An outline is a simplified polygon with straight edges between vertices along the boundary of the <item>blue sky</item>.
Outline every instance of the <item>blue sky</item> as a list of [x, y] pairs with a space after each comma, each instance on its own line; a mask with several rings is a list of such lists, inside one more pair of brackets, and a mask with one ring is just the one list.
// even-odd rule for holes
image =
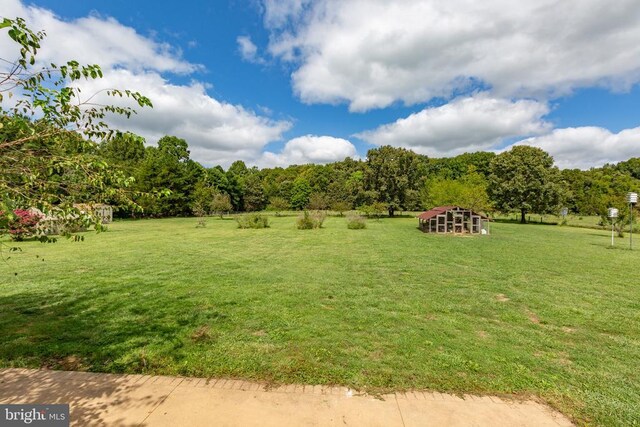
[[[5, 0], [8, 11], [25, 15], [34, 27], [45, 26], [52, 51], [44, 54], [57, 59], [64, 54], [81, 61], [105, 59], [106, 81], [138, 89], [159, 101], [155, 112], [145, 112], [128, 123], [114, 120], [113, 124], [144, 135], [150, 144], [167, 131], [186, 139], [192, 147], [192, 157], [209, 166], [239, 159], [262, 166], [339, 160], [346, 155], [365, 156], [368, 148], [386, 144], [401, 146], [432, 156], [451, 156], [467, 151], [504, 149], [514, 142], [539, 146], [550, 152], [561, 167], [591, 167], [640, 155], [640, 42], [640, 5], [630, 0], [611, 5], [603, 1], [543, 1], [535, 8], [505, 6], [501, 0], [492, 0], [465, 12], [455, 0], [447, 7], [436, 1], [401, 1], [267, 0], [164, 3], [148, 1], [33, 1]], [[117, 49], [139, 45], [148, 51], [136, 58], [136, 50], [120, 54]]]

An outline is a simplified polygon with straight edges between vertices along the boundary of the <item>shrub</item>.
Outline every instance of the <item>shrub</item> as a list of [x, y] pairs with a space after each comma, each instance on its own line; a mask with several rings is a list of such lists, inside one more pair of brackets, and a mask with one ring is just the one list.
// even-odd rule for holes
[[238, 224], [238, 228], [247, 229], [261, 229], [269, 227], [268, 221], [268, 217], [255, 213], [251, 213], [253, 214], [248, 214], [237, 216], [236, 220]]
[[311, 229], [321, 228], [327, 215], [323, 212], [313, 212], [311, 215], [308, 211], [304, 211], [302, 215], [299, 216], [296, 222], [297, 228], [302, 230]]
[[192, 210], [193, 214], [197, 217], [206, 217], [207, 215], [207, 211], [203, 203], [198, 201], [196, 201], [193, 206]]
[[4, 212], [0, 212], [0, 215], [6, 219], [2, 223], [6, 228], [12, 240], [17, 241], [21, 241], [27, 238], [35, 236], [38, 231], [38, 225], [42, 217], [40, 214], [27, 210], [17, 209], [13, 211], [13, 215], [5, 215]]
[[203, 203], [196, 201], [192, 209], [193, 213], [198, 219], [197, 223], [196, 228], [202, 228], [206, 227], [206, 217], [207, 213], [202, 204]]
[[366, 227], [366, 218], [360, 215], [352, 215], [354, 216], [349, 216], [347, 219], [347, 228], [350, 229], [365, 229]]
[[322, 228], [324, 222], [326, 218], [326, 212], [322, 211], [318, 211], [313, 213], [312, 212], [311, 216], [316, 224], [317, 224], [317, 228]]
[[311, 229], [315, 228], [314, 223], [312, 219], [307, 211], [303, 211], [305, 212], [297, 218], [296, 223], [297, 228], [302, 230]]

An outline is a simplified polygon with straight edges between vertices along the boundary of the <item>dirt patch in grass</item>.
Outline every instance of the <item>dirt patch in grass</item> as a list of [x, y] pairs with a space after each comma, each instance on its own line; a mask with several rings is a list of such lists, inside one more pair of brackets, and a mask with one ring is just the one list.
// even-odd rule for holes
[[502, 302], [506, 302], [510, 301], [510, 298], [509, 298], [505, 295], [501, 293], [502, 294], [497, 294], [495, 297], [497, 301]]
[[53, 359], [43, 364], [42, 369], [49, 369], [69, 371], [82, 371], [86, 369], [82, 358], [78, 356], [74, 355], [70, 355], [57, 359]]
[[527, 309], [526, 312], [528, 318], [532, 323], [537, 324], [541, 324], [541, 322], [539, 318], [535, 313], [530, 310]]

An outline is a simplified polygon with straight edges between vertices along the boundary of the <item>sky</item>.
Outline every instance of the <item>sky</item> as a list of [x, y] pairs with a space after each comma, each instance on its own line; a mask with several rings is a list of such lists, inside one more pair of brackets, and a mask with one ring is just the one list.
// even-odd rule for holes
[[[535, 2], [452, 0], [250, 0], [167, 2], [132, 0], [0, 0], [0, 17], [24, 17], [32, 29], [48, 33], [38, 57], [42, 64], [70, 60], [101, 65], [104, 79], [79, 83], [85, 95], [113, 87], [139, 91], [150, 98], [155, 108], [141, 110], [130, 119], [110, 118], [110, 126], [140, 134], [152, 146], [162, 135], [175, 135], [189, 142], [191, 157], [204, 165], [228, 167], [235, 159], [261, 167], [340, 161], [346, 157], [365, 158], [367, 150], [383, 145], [404, 147], [432, 157], [446, 157], [479, 150], [501, 152], [518, 143], [540, 147], [551, 154], [559, 167], [587, 169], [640, 156], [640, 3], [636, 0], [539, 0]], [[15, 53], [6, 36], [0, 39], [0, 58], [11, 58]]]

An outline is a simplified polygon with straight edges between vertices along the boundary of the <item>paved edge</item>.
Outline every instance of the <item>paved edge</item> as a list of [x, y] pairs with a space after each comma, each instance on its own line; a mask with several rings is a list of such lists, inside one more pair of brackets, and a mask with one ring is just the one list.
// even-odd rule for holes
[[[61, 383], [72, 390], [68, 395], [74, 395], [74, 389], [79, 397], [75, 400], [82, 400], [82, 389], [98, 384], [102, 385], [109, 384], [115, 389], [139, 387], [163, 387], [170, 391], [159, 395], [158, 399], [152, 404], [152, 408], [140, 423], [141, 426], [169, 397], [177, 389], [189, 388], [257, 392], [273, 394], [284, 394], [353, 397], [365, 397], [395, 401], [401, 417], [400, 402], [404, 401], [453, 403], [460, 404], [466, 403], [507, 406], [523, 415], [531, 410], [547, 416], [552, 425], [569, 426], [574, 425], [566, 416], [546, 405], [530, 399], [526, 399], [516, 396], [510, 397], [484, 396], [465, 394], [461, 396], [438, 392], [417, 390], [375, 395], [340, 386], [290, 384], [275, 386], [267, 383], [233, 379], [217, 378], [200, 378], [169, 376], [156, 376], [136, 374], [118, 374], [14, 368], [1, 368], [0, 373], [0, 403], [12, 403], [8, 401], [16, 398], [17, 392], [5, 392], [7, 379], [15, 383], [20, 382], [22, 387], [27, 383], [35, 383], [40, 389], [48, 390], [51, 385]], [[29, 398], [29, 394], [23, 394], [22, 396]]]

